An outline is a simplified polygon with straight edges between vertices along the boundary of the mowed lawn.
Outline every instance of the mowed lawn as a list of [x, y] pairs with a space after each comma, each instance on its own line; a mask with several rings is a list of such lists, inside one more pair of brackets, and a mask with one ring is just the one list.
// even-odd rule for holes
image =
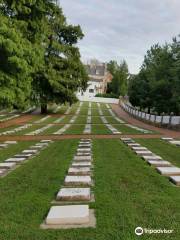
[[119, 140], [102, 140], [93, 140], [94, 174], [94, 179], [95, 185], [93, 189], [95, 194], [95, 203], [91, 203], [90, 207], [95, 208], [97, 223], [97, 227], [93, 229], [53, 230], [43, 230], [39, 228], [40, 225], [45, 218], [51, 205], [50, 203], [55, 197], [57, 192], [62, 185], [69, 166], [77, 147], [78, 140], [66, 140], [54, 142], [38, 156], [34, 158], [4, 178], [0, 180], [0, 204], [1, 208], [0, 215], [0, 239], [7, 240], [11, 239], [16, 240], [91, 240], [127, 240], [140, 239], [134, 233], [134, 229], [138, 226], [150, 228], [159, 228], [174, 229], [175, 233], [172, 235], [147, 235], [141, 236], [141, 239], [180, 239], [180, 234], [178, 231], [180, 219], [180, 205], [178, 204], [180, 200], [180, 195], [179, 188], [173, 186], [167, 178], [161, 176], [152, 168], [145, 163], [142, 159], [137, 156], [125, 145]]

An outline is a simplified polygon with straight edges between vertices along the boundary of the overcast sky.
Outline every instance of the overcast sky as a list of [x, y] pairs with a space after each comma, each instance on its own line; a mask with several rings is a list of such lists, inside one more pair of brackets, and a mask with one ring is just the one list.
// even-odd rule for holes
[[180, 0], [59, 0], [60, 4], [69, 23], [80, 25], [85, 35], [84, 39], [78, 43], [83, 61], [85, 61], [91, 58], [95, 58], [101, 61], [108, 61], [112, 59], [117, 60], [119, 63], [123, 58], [128, 62], [130, 73], [137, 73], [143, 61], [143, 57], [150, 46], [156, 43], [163, 43], [171, 41], [173, 36], [177, 36], [180, 32]]

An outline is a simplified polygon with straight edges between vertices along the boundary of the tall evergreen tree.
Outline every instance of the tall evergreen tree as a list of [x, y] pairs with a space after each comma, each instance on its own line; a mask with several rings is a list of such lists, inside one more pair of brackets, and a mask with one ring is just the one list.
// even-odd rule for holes
[[[23, 80], [29, 91], [24, 90], [24, 94], [26, 95], [26, 100], [38, 103], [42, 105], [42, 112], [46, 111], [48, 102], [50, 101], [58, 103], [70, 102], [71, 103], [76, 100], [75, 93], [79, 88], [85, 89], [87, 85], [87, 75], [83, 65], [80, 60], [80, 56], [78, 48], [75, 45], [83, 36], [80, 26], [76, 26], [68, 25], [60, 7], [52, 0], [2, 0], [0, 6], [1, 15], [7, 20], [7, 28], [13, 26], [15, 32], [21, 40], [13, 39], [14, 43], [21, 54], [15, 51], [12, 51], [12, 57], [16, 58], [18, 57], [27, 62], [28, 66], [20, 64], [26, 74], [25, 78], [21, 72], [22, 82], [20, 77], [18, 84], [14, 82], [14, 85], [11, 89], [9, 84], [8, 86], [13, 96], [9, 102], [9, 105], [14, 105], [16, 97], [15, 88], [18, 93], [19, 86], [23, 84]], [[4, 74], [1, 78], [6, 87], [6, 74], [1, 63], [0, 69]], [[1, 31], [0, 36], [4, 41], [9, 40], [10, 36]], [[7, 54], [1, 51], [3, 58], [6, 58]], [[14, 74], [19, 71], [14, 71], [10, 77], [15, 78]], [[8, 65], [9, 73], [12, 65]], [[26, 101], [24, 101], [24, 108], [26, 105]], [[20, 47], [17, 42], [21, 43]], [[33, 59], [35, 59], [35, 63], [34, 65]]]

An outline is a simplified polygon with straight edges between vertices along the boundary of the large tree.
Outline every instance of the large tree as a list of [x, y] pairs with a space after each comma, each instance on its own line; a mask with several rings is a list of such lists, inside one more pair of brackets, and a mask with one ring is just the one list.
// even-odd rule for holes
[[138, 106], [141, 108], [147, 108], [159, 114], [164, 113], [171, 114], [169, 113], [173, 112], [178, 115], [180, 111], [180, 78], [179, 74], [180, 70], [180, 45], [177, 39], [174, 39], [172, 44], [166, 44], [162, 46], [158, 44], [152, 46], [145, 56], [140, 72], [132, 81], [129, 88], [129, 93], [130, 101], [133, 105]]
[[[87, 75], [80, 60], [79, 50], [75, 45], [83, 36], [81, 29], [79, 26], [68, 25], [60, 7], [56, 3], [56, 1], [50, 0], [2, 0], [0, 6], [0, 11], [2, 15], [6, 20], [6, 25], [10, 32], [12, 27], [17, 37], [15, 38], [12, 36], [5, 34], [5, 31], [1, 31], [0, 36], [4, 42], [12, 38], [12, 40], [17, 51], [12, 51], [12, 57], [21, 59], [22, 62], [27, 60], [27, 67], [19, 61], [19, 65], [23, 69], [20, 77], [15, 74], [19, 72], [14, 69], [12, 65], [8, 65], [8, 70], [11, 74], [12, 79], [15, 77], [19, 79], [18, 83], [13, 81], [14, 85], [8, 85], [7, 79], [7, 71], [5, 72], [2, 64], [0, 65], [1, 77], [5, 87], [7, 85], [12, 96], [9, 105], [17, 105], [18, 100], [14, 91], [18, 92], [20, 87], [23, 83], [27, 89], [23, 89], [25, 97], [21, 100], [25, 99], [29, 101], [24, 101], [24, 108], [30, 100], [34, 103], [41, 104], [42, 108], [42, 112], [46, 112], [48, 101], [59, 103], [69, 102], [71, 103], [76, 101], [75, 92], [80, 88], [85, 89], [87, 84]], [[2, 49], [1, 55], [2, 59], [8, 56]], [[21, 96], [20, 91], [18, 96]], [[33, 61], [35, 58], [35, 65]]]
[[123, 95], [121, 96], [125, 96], [127, 93], [128, 78], [129, 78], [128, 66], [124, 59], [119, 65], [116, 61], [112, 60], [114, 61], [110, 61], [107, 66], [108, 70], [112, 75], [113, 77], [112, 82], [108, 84], [108, 88], [107, 92], [116, 94], [118, 96]]

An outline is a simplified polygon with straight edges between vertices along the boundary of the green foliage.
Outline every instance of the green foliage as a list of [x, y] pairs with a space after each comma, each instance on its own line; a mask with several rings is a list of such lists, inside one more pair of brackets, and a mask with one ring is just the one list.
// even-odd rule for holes
[[128, 78], [129, 76], [127, 63], [124, 61], [121, 62], [119, 66], [116, 61], [110, 61], [108, 64], [108, 70], [113, 76], [112, 82], [108, 84], [107, 94], [108, 93], [112, 93], [119, 96], [121, 95], [124, 96], [128, 93], [127, 92]]
[[0, 101], [0, 105], [9, 107], [24, 108], [31, 103], [44, 105], [45, 110], [49, 101], [59, 103], [69, 102], [70, 104], [76, 101], [75, 92], [79, 89], [86, 89], [88, 77], [82, 63], [81, 63], [79, 50], [75, 45], [83, 36], [80, 26], [76, 26], [68, 25], [60, 7], [51, 0], [23, 0], [19, 1], [15, 0], [2, 0], [0, 7], [1, 19], [0, 36], [0, 53], [1, 57], [0, 66], [0, 88], [1, 92]]
[[139, 74], [135, 76], [131, 77], [129, 87], [129, 95], [130, 101], [134, 106], [138, 106], [141, 108], [146, 108], [151, 109], [160, 114], [164, 112], [165, 113], [169, 114], [173, 111], [176, 115], [180, 113], [180, 42], [175, 38], [172, 44], [167, 44], [160, 46], [157, 44], [151, 47], [151, 48], [147, 53], [144, 59], [144, 61]]
[[31, 83], [32, 79], [31, 75], [33, 71], [33, 67], [35, 66], [35, 54], [31, 44], [28, 40], [23, 38], [21, 33], [11, 21], [7, 18], [3, 16], [0, 16], [0, 20], [1, 24], [0, 29], [0, 57], [1, 55], [0, 64], [0, 92], [1, 90], [0, 99], [0, 105], [4, 107], [10, 107], [12, 106], [16, 108], [25, 108], [26, 105], [29, 104], [31, 91]]

